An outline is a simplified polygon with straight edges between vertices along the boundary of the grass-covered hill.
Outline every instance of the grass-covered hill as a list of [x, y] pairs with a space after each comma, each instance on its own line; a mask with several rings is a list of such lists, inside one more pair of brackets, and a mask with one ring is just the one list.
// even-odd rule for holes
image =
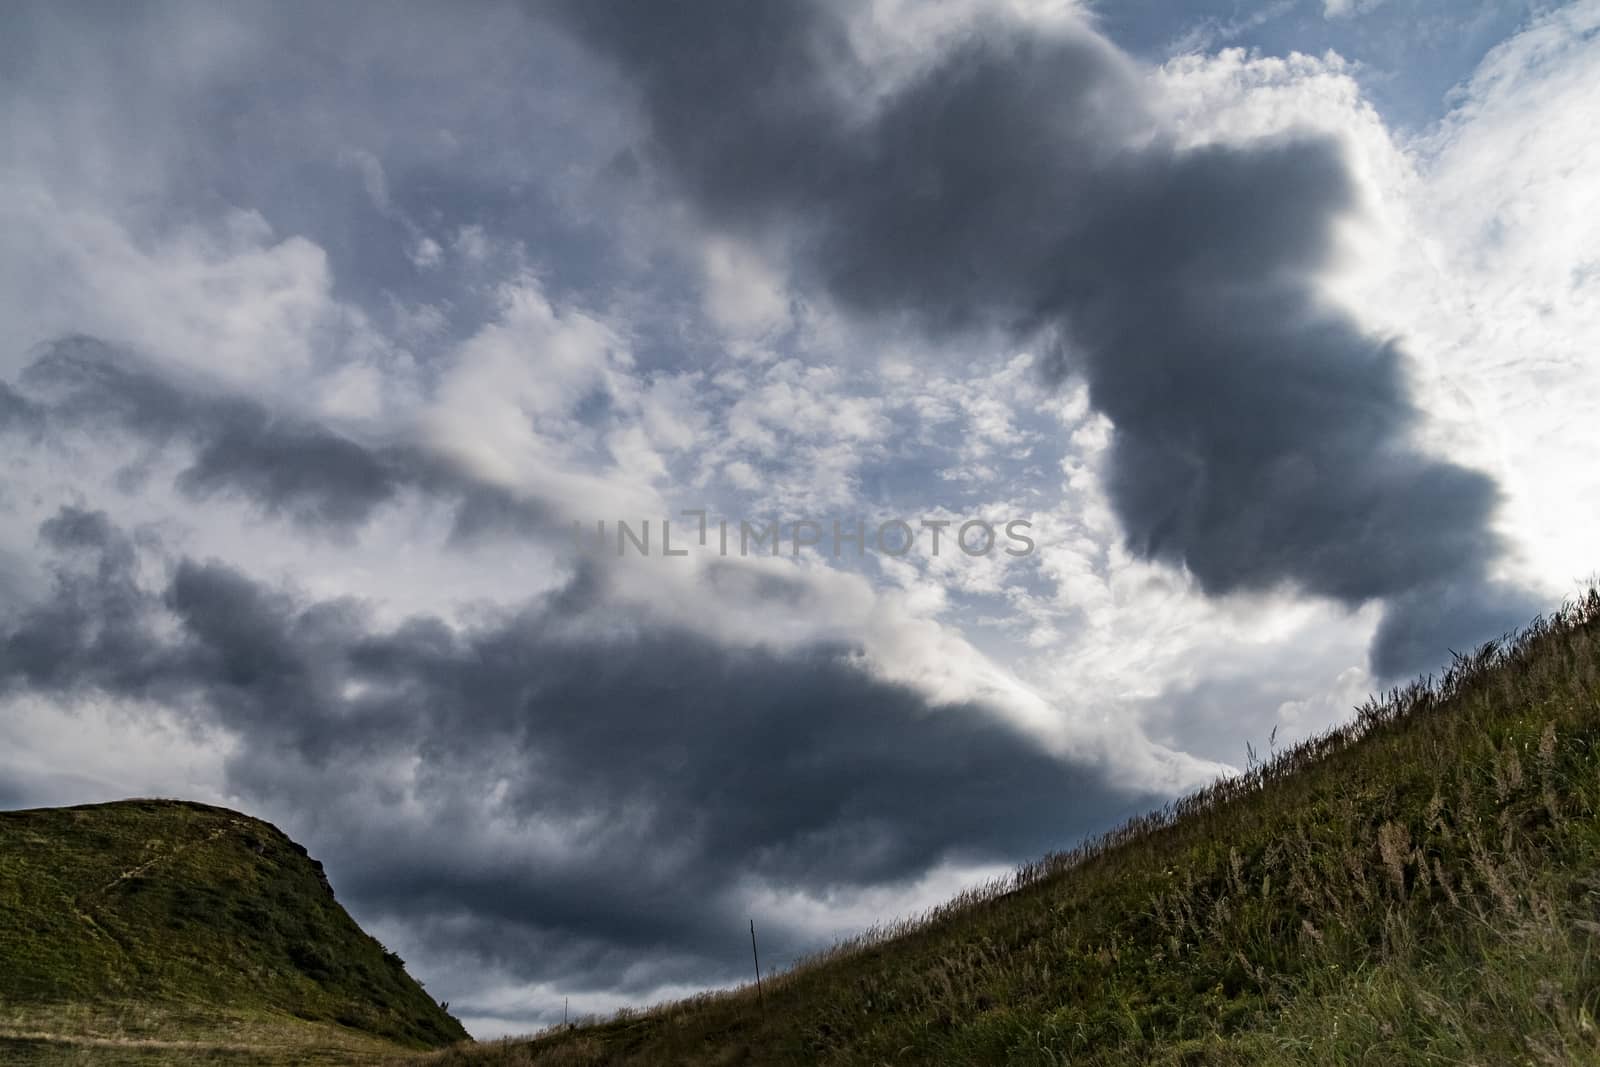
[[1590, 597], [1507, 643], [1462, 658], [1444, 678], [1369, 704], [1347, 728], [1269, 758], [1245, 774], [907, 925], [869, 936], [767, 982], [761, 999], [748, 987], [517, 1042], [447, 1051], [436, 1063], [585, 1065], [1236, 1064], [1600, 1065], [1600, 594]]
[[462, 1027], [405, 972], [402, 961], [362, 930], [337, 902], [319, 864], [274, 826], [232, 811], [184, 801], [135, 800], [79, 807], [0, 812], [0, 1062], [205, 1062], [374, 1062], [401, 1050], [435, 1047], [466, 1038]]

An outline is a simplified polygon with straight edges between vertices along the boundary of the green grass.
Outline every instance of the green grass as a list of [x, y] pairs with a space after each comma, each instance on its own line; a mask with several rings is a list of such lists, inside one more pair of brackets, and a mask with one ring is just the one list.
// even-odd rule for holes
[[110, 804], [0, 813], [0, 1060], [7, 1062], [369, 1062], [399, 1050], [432, 1048], [464, 1039], [465, 1031], [405, 971], [402, 961], [361, 930], [335, 899], [318, 863], [275, 827], [235, 812], [185, 801], [135, 800]]
[[747, 987], [536, 1037], [439, 1053], [435, 1064], [761, 1064], [1232, 1064], [1600, 1065], [1600, 712], [1600, 595], [1592, 594], [1516, 638], [1460, 659], [1444, 677], [1368, 704], [1354, 722], [1067, 854], [1053, 856], [918, 919], [859, 938], [768, 982], [761, 1000]]

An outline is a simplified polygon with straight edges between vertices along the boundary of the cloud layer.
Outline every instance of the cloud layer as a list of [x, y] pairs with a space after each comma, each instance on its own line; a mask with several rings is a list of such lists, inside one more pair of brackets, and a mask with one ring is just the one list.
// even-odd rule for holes
[[[880, 85], [873, 58], [854, 44], [843, 8], [822, 2], [639, 9], [632, 4], [574, 3], [565, 17], [635, 83], [652, 130], [652, 155], [714, 225], [748, 233], [780, 228], [805, 257], [805, 269], [841, 303], [870, 315], [906, 315], [931, 337], [996, 326], [1025, 343], [1053, 334], [1053, 373], [1083, 375], [1091, 402], [1114, 426], [1107, 489], [1135, 552], [1187, 568], [1211, 594], [1264, 590], [1286, 583], [1354, 606], [1373, 598], [1396, 601], [1372, 648], [1375, 670], [1390, 677], [1431, 666], [1441, 644], [1516, 625], [1530, 614], [1531, 598], [1488, 581], [1504, 545], [1491, 526], [1500, 494], [1490, 476], [1422, 453], [1411, 435], [1420, 417], [1406, 380], [1400, 343], [1370, 333], [1324, 298], [1317, 283], [1335, 254], [1335, 227], [1359, 207], [1355, 182], [1337, 141], [1308, 134], [1181, 149], [1151, 115], [1147, 90], [1124, 57], [1082, 22], [1043, 27], [1000, 16], [981, 19], [952, 47], [894, 85]], [[1466, 603], [1470, 623], [1432, 626], [1415, 601]], [[864, 105], [849, 87], [878, 91]]]
[[[226, 766], [225, 789], [305, 818], [361, 819], [354, 796], [392, 810], [388, 816], [341, 826], [340, 886], [371, 915], [421, 928], [459, 915], [447, 947], [533, 982], [559, 979], [582, 986], [627, 971], [626, 993], [737, 973], [738, 945], [723, 935], [761, 889], [815, 897], [864, 886], [905, 884], [942, 862], [974, 866], [1042, 852], [1061, 840], [1153, 803], [1158, 795], [1115, 787], [1095, 764], [1045, 753], [1032, 738], [979, 706], [935, 704], [910, 688], [872, 678], [851, 648], [816, 643], [784, 651], [725, 647], [704, 636], [608, 603], [587, 570], [556, 591], [462, 628], [422, 615], [385, 629], [356, 600], [312, 601], [265, 587], [226, 563], [170, 559], [152, 589], [139, 560], [160, 546], [118, 529], [104, 513], [64, 509], [40, 526], [40, 543], [61, 557], [51, 593], [0, 634], [0, 685], [5, 693], [66, 696], [86, 692], [177, 709], [234, 738], [237, 754]], [[775, 945], [793, 954], [811, 933], [774, 916]]]

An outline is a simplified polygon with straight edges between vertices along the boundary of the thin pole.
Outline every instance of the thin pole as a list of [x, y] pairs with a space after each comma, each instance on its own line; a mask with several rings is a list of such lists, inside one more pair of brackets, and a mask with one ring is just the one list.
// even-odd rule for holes
[[568, 997], [564, 997], [564, 1004], [563, 1021], [564, 1027], [568, 1025], [568, 1009], [570, 998]]
[[762, 991], [761, 976], [753, 917], [750, 921], [750, 928], [753, 958], [755, 963], [756, 984], [758, 995], [758, 1001], [764, 1005], [764, 995]]

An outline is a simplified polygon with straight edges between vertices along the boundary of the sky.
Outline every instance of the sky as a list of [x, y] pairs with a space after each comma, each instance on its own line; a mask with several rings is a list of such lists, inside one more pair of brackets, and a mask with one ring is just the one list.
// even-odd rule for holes
[[779, 966], [1101, 831], [1350, 716], [1357, 704], [1561, 604], [1600, 568], [1600, 258], [1600, 1], [1350, 0], [1054, 2], [479, 0], [472, 4], [10, 4], [0, 26], [0, 808], [167, 795], [223, 804], [273, 821], [323, 861], [341, 901], [481, 1038], [687, 994], [745, 980], [749, 919]]

